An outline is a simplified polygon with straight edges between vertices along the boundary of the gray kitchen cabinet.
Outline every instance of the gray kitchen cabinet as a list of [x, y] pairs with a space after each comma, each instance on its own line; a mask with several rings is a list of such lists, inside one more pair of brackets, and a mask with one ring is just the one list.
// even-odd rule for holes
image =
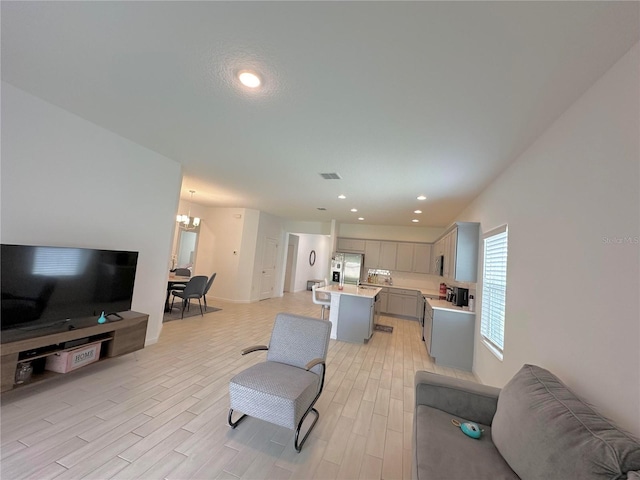
[[473, 363], [475, 320], [475, 313], [442, 309], [432, 309], [427, 300], [423, 330], [423, 336], [428, 353], [434, 360], [436, 364], [471, 371]]
[[427, 349], [427, 353], [431, 356], [433, 356], [431, 352], [432, 337], [433, 315], [433, 309], [425, 298], [425, 307], [423, 327], [423, 338], [425, 345]]
[[431, 256], [432, 246], [428, 244], [415, 244], [413, 258], [412, 267], [411, 271], [415, 273], [421, 273], [426, 274], [430, 273], [431, 261]]
[[366, 343], [373, 333], [376, 312], [375, 298], [352, 295], [341, 295], [339, 303], [338, 319], [336, 330], [336, 338], [341, 341], [356, 343]]
[[403, 315], [403, 302], [404, 296], [394, 293], [389, 293], [387, 313], [393, 315]]
[[396, 263], [395, 270], [405, 272], [409, 272], [413, 271], [413, 266], [415, 251], [415, 244], [411, 243], [397, 243]]
[[456, 246], [456, 238], [457, 230], [455, 229], [444, 236], [443, 241], [443, 252], [444, 259], [443, 272], [443, 276], [447, 278], [454, 278], [453, 271], [454, 273], [455, 265], [454, 254]]
[[443, 237], [434, 243], [432, 248], [431, 269], [431, 274], [438, 275], [440, 274], [440, 260], [444, 253], [444, 247], [443, 249], [444, 242]]
[[381, 242], [373, 240], [365, 240], [364, 268], [379, 268], [380, 250], [380, 246]]
[[365, 268], [373, 268], [389, 270], [396, 270], [397, 242], [393, 242], [370, 240], [366, 240], [365, 245], [365, 251], [364, 264]]
[[384, 287], [383, 287], [379, 294], [379, 303], [380, 313], [388, 313], [388, 298], [389, 292], [388, 288]]
[[433, 268], [432, 274], [439, 274], [438, 268], [440, 256], [444, 256], [443, 271], [443, 275], [446, 279], [464, 282], [477, 282], [477, 271], [479, 240], [479, 223], [471, 222], [457, 222], [452, 229], [446, 232], [433, 246], [433, 258], [431, 262]]
[[380, 247], [379, 268], [387, 270], [396, 270], [396, 262], [398, 242], [380, 242]]
[[393, 288], [389, 288], [388, 298], [387, 313], [392, 315], [396, 315], [416, 318], [420, 318], [421, 314], [420, 310], [422, 305], [420, 292], [415, 290]]
[[400, 242], [358, 239], [343, 237], [338, 237], [336, 247], [337, 251], [342, 252], [364, 253], [364, 268], [389, 270], [394, 271], [420, 273], [426, 274], [431, 273], [432, 244], [422, 243]]
[[357, 239], [342, 237], [338, 237], [337, 242], [336, 248], [338, 252], [359, 253], [365, 253], [365, 239]]

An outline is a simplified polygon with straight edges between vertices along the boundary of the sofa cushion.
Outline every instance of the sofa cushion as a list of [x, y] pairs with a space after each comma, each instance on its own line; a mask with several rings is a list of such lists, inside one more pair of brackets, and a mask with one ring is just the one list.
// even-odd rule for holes
[[615, 426], [574, 395], [559, 379], [545, 369], [532, 365], [524, 365], [520, 371], [507, 383], [499, 395], [497, 409], [492, 424], [492, 438], [497, 448], [509, 465], [520, 477], [529, 479], [568, 478], [591, 479], [614, 479], [625, 478], [628, 471], [640, 469], [640, 443], [630, 435]]
[[470, 479], [478, 480], [485, 479], [497, 480], [502, 479], [514, 479], [518, 478], [499, 454], [491, 439], [491, 427], [484, 425], [480, 425], [484, 432], [480, 439], [473, 439], [465, 435], [459, 427], [455, 427], [450, 421], [454, 418], [461, 422], [468, 421], [460, 417], [456, 417], [441, 410], [423, 405], [418, 405], [415, 412], [413, 448], [414, 464], [417, 468], [417, 473], [414, 466], [414, 474], [419, 480]]

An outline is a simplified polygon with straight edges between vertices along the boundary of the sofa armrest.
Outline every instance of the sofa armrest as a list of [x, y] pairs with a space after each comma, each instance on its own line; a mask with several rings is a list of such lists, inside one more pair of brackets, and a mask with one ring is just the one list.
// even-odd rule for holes
[[491, 425], [497, 406], [497, 402], [500, 389], [466, 380], [459, 379], [424, 371], [417, 371], [415, 377], [415, 393], [416, 405], [426, 405], [446, 412], [452, 415], [471, 421], [487, 425]]

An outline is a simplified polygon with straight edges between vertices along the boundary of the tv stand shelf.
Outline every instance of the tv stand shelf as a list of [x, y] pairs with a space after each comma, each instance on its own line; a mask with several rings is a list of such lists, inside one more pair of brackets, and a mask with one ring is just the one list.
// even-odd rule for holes
[[[87, 343], [102, 342], [101, 357], [111, 358], [133, 352], [144, 348], [148, 319], [147, 314], [131, 311], [119, 312], [123, 319], [98, 325], [96, 317], [91, 317], [75, 319], [63, 327], [55, 326], [44, 328], [34, 337], [34, 331], [9, 330], [2, 333], [1, 360], [1, 384], [0, 392], [11, 390], [15, 387], [15, 374], [18, 363], [25, 361], [33, 361], [57, 353], [81, 347], [81, 345], [69, 346], [65, 347], [65, 343], [83, 339], [88, 339]], [[50, 377], [52, 372], [34, 373], [29, 384]]]

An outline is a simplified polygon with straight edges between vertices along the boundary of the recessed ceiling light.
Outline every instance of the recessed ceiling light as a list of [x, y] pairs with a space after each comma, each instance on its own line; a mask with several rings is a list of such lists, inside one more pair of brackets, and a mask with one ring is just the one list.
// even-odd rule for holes
[[359, 221], [363, 221], [364, 219], [364, 217], [359, 217], [358, 219]]
[[242, 71], [238, 74], [238, 78], [242, 84], [250, 88], [256, 88], [261, 85], [261, 81], [257, 74], [246, 70]]
[[417, 198], [417, 200], [426, 200], [427, 197], [424, 195], [419, 195]]
[[416, 214], [420, 214], [423, 212], [420, 210], [415, 210], [414, 213]]
[[346, 199], [346, 196], [342, 194], [341, 194], [337, 196], [339, 197], [337, 198], [342, 199]]
[[418, 223], [420, 221], [417, 219], [412, 219], [413, 224], [414, 223]]
[[355, 208], [352, 208], [350, 211], [355, 213], [355, 212], [359, 211]]

